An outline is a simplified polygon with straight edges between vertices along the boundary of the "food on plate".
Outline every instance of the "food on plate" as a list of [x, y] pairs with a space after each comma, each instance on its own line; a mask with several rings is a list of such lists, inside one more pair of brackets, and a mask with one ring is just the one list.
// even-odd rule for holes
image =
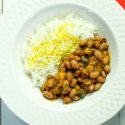
[[75, 15], [76, 14], [69, 14], [69, 15], [62, 17], [55, 17], [50, 20], [43, 25], [38, 25], [35, 30], [34, 32], [30, 33], [24, 46], [22, 50], [22, 59], [25, 71], [26, 72], [30, 75], [32, 79], [35, 86], [41, 86], [42, 84], [46, 79], [49, 74], [53, 74], [52, 75], [56, 74], [60, 60], [63, 57], [71, 53], [78, 46], [80, 39], [90, 38], [89, 37], [93, 38], [95, 33], [97, 32], [97, 28], [92, 24]]
[[100, 89], [103, 83], [105, 82], [107, 74], [111, 71], [110, 64], [109, 45], [106, 39], [100, 36], [99, 35], [97, 27], [82, 18], [79, 17], [74, 14], [68, 14], [70, 15], [59, 17], [55, 17], [42, 25], [38, 25], [35, 31], [28, 36], [27, 41], [24, 46], [22, 50], [22, 60], [25, 71], [31, 78], [33, 81], [34, 86], [39, 87], [45, 98], [52, 100], [56, 99], [60, 97], [63, 101], [66, 104], [70, 103], [74, 101], [77, 101], [84, 97], [86, 94], [91, 93]]
[[[73, 101], [77, 101], [79, 100], [89, 93], [99, 90], [104, 83], [106, 79], [107, 75], [110, 71], [110, 57], [109, 53], [108, 46], [109, 46], [106, 39], [99, 36], [95, 36], [94, 38], [90, 38], [82, 40], [79, 42], [79, 46], [70, 54], [66, 56], [62, 57], [62, 58], [59, 65], [57, 73], [54, 76], [50, 75], [52, 76], [49, 75], [41, 88], [42, 93], [43, 91], [43, 96], [48, 99], [56, 99], [60, 97], [63, 101], [66, 104], [70, 103]], [[96, 45], [98, 40], [99, 46], [97, 47]], [[102, 47], [102, 45], [106, 45], [107, 47]]]

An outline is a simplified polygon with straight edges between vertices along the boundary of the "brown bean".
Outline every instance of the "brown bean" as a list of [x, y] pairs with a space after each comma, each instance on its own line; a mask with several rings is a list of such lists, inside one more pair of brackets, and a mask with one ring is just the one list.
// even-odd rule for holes
[[78, 96], [76, 96], [72, 98], [75, 102], [76, 101], [80, 100], [80, 97]]
[[59, 65], [59, 69], [62, 73], [63, 72], [66, 70], [64, 64], [65, 63], [61, 63], [60, 67]]
[[109, 73], [111, 69], [109, 65], [107, 65], [104, 67], [104, 71], [107, 73]]
[[102, 37], [100, 36], [95, 36], [95, 40], [100, 41], [102, 40]]
[[77, 90], [75, 91], [78, 91], [82, 88], [78, 85], [77, 85], [73, 88]]
[[69, 57], [65, 56], [65, 58], [64, 56], [62, 60], [65, 61], [69, 61]]
[[93, 40], [88, 40], [87, 43], [88, 48], [94, 47], [93, 46]]
[[70, 84], [70, 87], [75, 87], [77, 83], [77, 80], [74, 78]]
[[59, 94], [57, 95], [61, 94], [62, 90], [63, 89], [59, 89], [58, 87], [56, 87], [52, 89], [52, 93], [55, 94]]
[[102, 52], [104, 56], [108, 56], [109, 55], [108, 50], [107, 52], [106, 50]]
[[97, 49], [94, 53], [94, 55], [98, 60], [102, 60], [103, 58], [103, 57], [102, 53], [98, 50]]
[[73, 100], [69, 97], [67, 96], [63, 98], [63, 102], [66, 104], [73, 102], [71, 101]]
[[90, 73], [90, 78], [94, 79], [98, 77], [99, 76], [99, 72], [98, 71], [94, 71]]
[[87, 76], [89, 75], [89, 71], [85, 68], [83, 68], [82, 71], [82, 75]]
[[84, 54], [89, 55], [91, 55], [93, 51], [91, 50], [93, 49], [87, 48], [84, 50]]
[[83, 55], [83, 50], [81, 49], [76, 50], [78, 49], [76, 49], [73, 53], [74, 55], [79, 56]]
[[106, 38], [102, 38], [101, 43], [106, 43], [107, 41], [107, 39]]
[[59, 72], [59, 78], [60, 80], [64, 80], [65, 78], [65, 73], [63, 72]]
[[92, 84], [92, 80], [88, 79], [84, 79], [83, 82], [84, 85], [88, 85], [87, 86]]
[[108, 49], [109, 46], [108, 43], [102, 43], [99, 48], [100, 50], [104, 50]]
[[99, 48], [100, 45], [100, 41], [96, 41], [98, 40], [94, 41], [94, 44], [95, 48]]
[[97, 62], [97, 59], [93, 56], [89, 58], [89, 65], [96, 66]]
[[79, 69], [80, 66], [79, 65], [77, 61], [76, 60], [72, 60], [71, 59], [70, 64], [73, 69]]
[[94, 68], [92, 65], [88, 65], [87, 68], [88, 71], [91, 72], [95, 69]]
[[105, 81], [105, 78], [103, 76], [99, 76], [97, 79], [97, 82], [102, 83], [106, 82]]
[[75, 96], [77, 93], [76, 89], [71, 89], [69, 95], [70, 98], [76, 97]]
[[103, 62], [103, 64], [108, 64], [110, 60], [109, 56], [105, 56], [107, 57], [104, 57]]
[[77, 77], [79, 77], [81, 74], [79, 70], [77, 70], [74, 75]]
[[63, 90], [66, 91], [69, 89], [69, 81], [68, 80], [64, 80], [63, 85]]
[[50, 89], [47, 84], [47, 82], [45, 82], [44, 86], [44, 90], [49, 91]]
[[54, 81], [54, 79], [49, 79], [47, 82], [47, 86], [49, 87], [53, 87]]
[[80, 57], [78, 56], [76, 56], [71, 54], [70, 56], [69, 54], [69, 59], [72, 60], [80, 61]]
[[73, 74], [71, 72], [67, 72], [66, 77], [66, 78], [70, 83], [73, 79]]
[[87, 41], [88, 40], [81, 40], [79, 43], [80, 48], [81, 47], [84, 47], [86, 45]]
[[88, 88], [89, 92], [93, 92], [94, 88], [94, 84], [90, 85]]
[[71, 68], [70, 63], [69, 61], [65, 61], [64, 64], [65, 68], [70, 69]]
[[67, 90], [63, 90], [62, 93], [63, 94], [68, 94], [70, 91], [71, 90], [70, 86]]
[[48, 75], [47, 78], [48, 79], [50, 79], [54, 77], [52, 75]]
[[104, 71], [101, 72], [101, 73], [103, 77], [106, 77], [106, 75]]
[[43, 91], [43, 96], [48, 99], [53, 99], [54, 98], [53, 94], [47, 91]]
[[96, 83], [94, 86], [94, 90], [96, 91], [100, 89], [102, 85], [101, 83]]
[[77, 81], [82, 83], [83, 82], [83, 78], [79, 77], [78, 79], [79, 80]]

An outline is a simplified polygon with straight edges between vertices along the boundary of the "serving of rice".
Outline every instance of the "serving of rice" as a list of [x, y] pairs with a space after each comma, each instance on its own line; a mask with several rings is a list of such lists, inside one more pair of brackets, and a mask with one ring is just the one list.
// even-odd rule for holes
[[69, 54], [77, 47], [80, 40], [82, 39], [89, 38], [93, 38], [95, 33], [97, 33], [97, 27], [92, 24], [73, 14], [70, 14], [66, 16], [61, 18], [57, 17], [53, 18], [49, 21], [47, 22], [43, 25], [38, 25], [35, 30], [34, 32], [30, 33], [24, 46], [22, 50], [22, 59], [24, 67], [26, 73], [30, 74], [31, 77], [35, 86], [41, 86], [42, 84], [45, 80], [48, 74], [50, 74], [54, 75], [57, 71], [59, 63], [61, 58]]

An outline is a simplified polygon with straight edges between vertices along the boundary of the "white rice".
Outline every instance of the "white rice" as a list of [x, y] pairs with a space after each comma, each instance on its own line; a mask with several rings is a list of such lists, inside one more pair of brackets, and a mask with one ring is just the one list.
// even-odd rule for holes
[[[43, 25], [38, 25], [35, 30], [34, 32], [30, 33], [27, 39], [27, 41], [22, 50], [22, 59], [24, 66], [25, 71], [29, 74], [30, 74], [32, 79], [35, 86], [41, 86], [42, 84], [45, 80], [48, 74], [52, 74], [53, 76], [57, 71], [59, 62], [59, 58], [58, 60], [56, 59], [52, 61], [46, 67], [42, 67], [42, 68], [37, 65], [37, 63], [33, 65], [34, 67], [35, 68], [31, 68], [29, 65], [29, 61], [28, 58], [34, 55], [33, 49], [32, 51], [33, 46], [39, 45], [41, 41], [48, 41], [48, 42], [53, 40], [56, 39], [56, 35], [55, 35], [60, 26], [67, 24], [71, 24], [74, 26], [69, 26], [67, 25], [66, 29], [68, 33], [75, 37], [77, 37], [81, 39], [89, 38], [93, 38], [95, 33], [97, 33], [97, 27], [83, 19], [84, 18], [77, 17], [77, 16], [73, 14], [70, 14], [62, 18], [56, 17], [50, 20]], [[65, 43], [67, 44], [63, 44], [60, 46], [60, 50], [62, 50], [69, 46], [71, 41], [70, 40]], [[42, 57], [37, 59], [42, 60], [43, 63], [44, 62], [46, 61], [46, 55], [42, 55]], [[53, 45], [49, 47], [51, 48], [46, 48], [49, 50], [53, 49], [52, 47]], [[51, 56], [48, 58], [51, 59]], [[72, 50], [71, 51], [72, 53]]]

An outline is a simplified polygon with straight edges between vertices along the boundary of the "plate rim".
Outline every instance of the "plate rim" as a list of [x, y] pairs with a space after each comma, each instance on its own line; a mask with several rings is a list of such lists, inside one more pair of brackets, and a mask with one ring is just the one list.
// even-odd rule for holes
[[[124, 104], [124, 101], [123, 102], [121, 102], [121, 105], [119, 107], [118, 110], [120, 110]], [[14, 111], [15, 112], [15, 110], [13, 109], [14, 108], [9, 105], [9, 104], [6, 104], [9, 108], [12, 109], [12, 111]], [[21, 119], [26, 119], [22, 117], [20, 115], [16, 113], [17, 116], [19, 116], [19, 118], [21, 118]], [[5, 98], [2, 98], [2, 96], [1, 96], [2, 100], [6, 103], [6, 99]], [[75, 3], [75, 4], [79, 4], [77, 2], [66, 2], [66, 3]], [[41, 9], [44, 9], [44, 7], [41, 7]], [[109, 118], [112, 117], [111, 115]], [[122, 97], [122, 98], [125, 98], [125, 97]], [[64, 3], [64, 2], [61, 2]], [[117, 112], [117, 111], [114, 111]], [[107, 120], [107, 117], [106, 120]], [[46, 7], [46, 5], [45, 6]], [[4, 19], [3, 20], [4, 21]], [[97, 0], [98, 1], [98, 0]], [[24, 3], [25, 3], [25, 2]], [[55, 4], [55, 3], [54, 3]], [[22, 4], [23, 5], [23, 4]], [[49, 5], [50, 5], [50, 4]], [[125, 30], [124, 31], [125, 31]], [[0, 55], [1, 56], [1, 55]], [[124, 86], [125, 87], [125, 86]], [[124, 88], [125, 89], [125, 88]], [[2, 94], [1, 95], [2, 95]], [[4, 97], [4, 96], [3, 96]], [[114, 113], [113, 113], [114, 114]]]

